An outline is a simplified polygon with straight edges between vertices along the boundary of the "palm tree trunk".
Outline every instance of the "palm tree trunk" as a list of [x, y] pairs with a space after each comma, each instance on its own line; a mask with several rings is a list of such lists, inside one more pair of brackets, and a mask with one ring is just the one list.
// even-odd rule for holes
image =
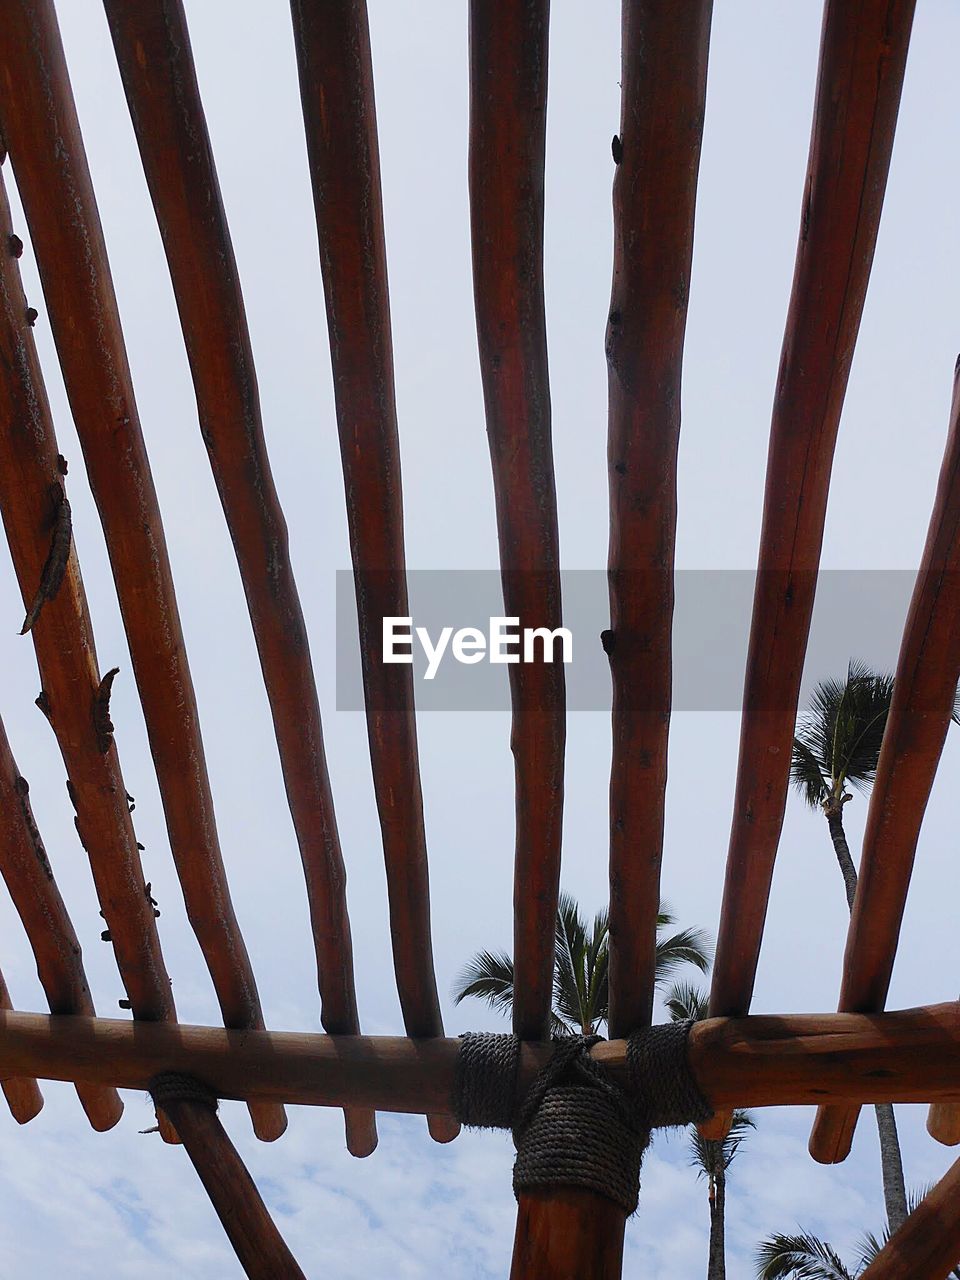
[[901, 1153], [894, 1110], [892, 1104], [877, 1104], [875, 1108], [878, 1130], [886, 1212], [891, 1235], [906, 1219], [908, 1212]]
[[834, 848], [844, 882], [848, 907], [852, 912], [858, 877], [848, 846], [842, 821], [842, 807], [838, 804], [829, 803], [824, 810]]
[[[895, 1231], [907, 1217], [908, 1212], [901, 1152], [893, 1106], [889, 1104], [877, 1104], [875, 1108], [879, 1140], [881, 1165], [886, 1214], [891, 1233]], [[824, 808], [832, 841], [844, 882], [848, 907], [852, 911], [858, 880], [858, 876], [848, 846], [842, 821], [842, 804], [827, 803]]]
[[725, 1280], [725, 1172], [721, 1167], [716, 1174], [713, 1185], [713, 1193], [710, 1197], [710, 1236], [709, 1240], [707, 1280]]

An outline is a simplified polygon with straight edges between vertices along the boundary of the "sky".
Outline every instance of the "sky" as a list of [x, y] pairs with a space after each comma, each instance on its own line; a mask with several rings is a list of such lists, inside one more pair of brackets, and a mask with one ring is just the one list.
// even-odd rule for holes
[[[384, 876], [362, 714], [336, 710], [334, 616], [337, 572], [350, 564], [316, 240], [288, 9], [246, 0], [186, 0], [195, 56], [248, 310], [267, 435], [313, 649], [345, 858], [363, 1029], [372, 1035], [402, 1032], [390, 961]], [[231, 887], [271, 1028], [316, 1029], [319, 1007], [302, 877], [242, 590], [200, 435], [173, 297], [102, 10], [96, 0], [60, 3], [63, 36], [107, 240], [145, 435], [163, 512]], [[678, 567], [743, 572], [756, 563], [770, 410], [792, 272], [815, 83], [820, 13], [813, 0], [737, 0], [717, 6], [713, 29], [685, 363], [679, 485]], [[474, 328], [468, 230], [466, 5], [443, 0], [370, 0], [397, 379], [408, 561], [413, 570], [495, 569], [497, 546]], [[822, 564], [839, 572], [916, 569], [939, 469], [960, 331], [956, 303], [960, 242], [956, 234], [959, 9], [945, 0], [927, 0], [918, 11], [878, 249], [839, 438]], [[257, 1144], [242, 1107], [225, 1103], [222, 1116], [307, 1275], [486, 1278], [507, 1275], [514, 1222], [508, 1137], [469, 1133], [447, 1148], [431, 1143], [420, 1119], [381, 1116], [379, 1150], [362, 1163], [346, 1155], [339, 1115], [298, 1107], [278, 1144]], [[610, 140], [619, 123], [619, 5], [554, 3], [551, 28], [546, 211], [546, 292], [562, 558], [565, 569], [603, 571], [607, 545], [604, 336], [612, 253]], [[44, 1085], [45, 1111], [24, 1130], [0, 1111], [0, 1277], [110, 1276], [221, 1278], [240, 1271], [184, 1153], [138, 1131], [153, 1123], [147, 1099], [133, 1093], [115, 1131], [93, 1134], [69, 1086]], [[506, 713], [425, 712], [419, 730], [431, 872], [435, 956], [448, 1034], [502, 1025], [484, 1008], [452, 1005], [449, 985], [474, 950], [511, 944], [513, 773]], [[120, 665], [111, 711], [148, 877], [162, 908], [161, 935], [182, 1021], [216, 1022], [217, 1004], [182, 907], [97, 514], [86, 486], [23, 217], [11, 191], [25, 253], [21, 262], [69, 479], [74, 528], [103, 668]], [[876, 1135], [865, 1113], [849, 1160], [834, 1169], [814, 1165], [805, 1151], [811, 1111], [767, 1110], [733, 1166], [728, 1194], [729, 1274], [748, 1277], [757, 1239], [802, 1224], [845, 1250], [883, 1219]], [[31, 644], [17, 635], [23, 611], [5, 548], [0, 553], [0, 708], [54, 868], [80, 937], [99, 1013], [116, 1017], [122, 992], [73, 822], [56, 743], [33, 704], [39, 685]], [[790, 798], [756, 989], [754, 1011], [829, 1011], [837, 999], [847, 909], [824, 823]], [[681, 922], [716, 931], [739, 739], [737, 712], [691, 709], [673, 716], [663, 889]], [[960, 741], [951, 733], [928, 810], [889, 1003], [901, 1007], [956, 998], [959, 980], [952, 894]], [[658, 1138], [644, 1165], [640, 1210], [628, 1224], [624, 1276], [690, 1280], [705, 1273], [708, 1202], [680, 1137]], [[591, 913], [605, 903], [609, 714], [600, 708], [569, 717], [563, 883]], [[17, 1008], [44, 1009], [29, 947], [8, 898], [0, 892], [0, 961]], [[952, 1155], [925, 1135], [923, 1107], [899, 1109], [907, 1183], [921, 1187], [944, 1172]], [[858, 632], [857, 655], [878, 666], [895, 664], [896, 634]], [[845, 811], [856, 852], [866, 804], [858, 797]]]

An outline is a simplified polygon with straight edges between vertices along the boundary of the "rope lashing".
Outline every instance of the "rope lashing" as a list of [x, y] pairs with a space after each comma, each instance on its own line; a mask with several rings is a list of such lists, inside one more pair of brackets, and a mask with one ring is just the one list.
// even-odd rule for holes
[[521, 1101], [517, 1097], [521, 1042], [514, 1036], [471, 1032], [461, 1038], [453, 1108], [463, 1124], [474, 1127], [512, 1128], [517, 1152], [513, 1180], [515, 1193], [538, 1186], [570, 1186], [588, 1188], [618, 1203], [629, 1215], [637, 1208], [641, 1162], [653, 1128], [703, 1122], [713, 1113], [700, 1092], [687, 1062], [687, 1039], [691, 1022], [655, 1026], [637, 1033], [628, 1041], [629, 1089], [621, 1089], [588, 1051], [601, 1037], [572, 1037], [555, 1040], [555, 1052]]
[[215, 1112], [219, 1109], [217, 1095], [193, 1075], [177, 1072], [166, 1072], [155, 1077], [150, 1081], [149, 1091], [156, 1108], [162, 1108], [166, 1102], [186, 1101], [198, 1103]]

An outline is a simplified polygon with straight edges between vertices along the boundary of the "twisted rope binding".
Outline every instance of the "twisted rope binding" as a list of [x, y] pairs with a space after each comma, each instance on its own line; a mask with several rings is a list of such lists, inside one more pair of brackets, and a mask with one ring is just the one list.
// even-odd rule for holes
[[641, 1159], [650, 1139], [650, 1128], [624, 1092], [610, 1081], [603, 1069], [589, 1056], [589, 1049], [601, 1038], [576, 1036], [558, 1041], [552, 1061], [541, 1071], [519, 1109], [514, 1130], [517, 1153], [513, 1178], [514, 1194], [536, 1187], [564, 1185], [591, 1189], [620, 1205], [628, 1215], [637, 1208]]
[[161, 1108], [168, 1102], [187, 1101], [201, 1104], [215, 1113], [218, 1109], [217, 1095], [198, 1079], [188, 1074], [176, 1072], [166, 1072], [155, 1077], [150, 1081], [149, 1091], [156, 1107]]
[[627, 1060], [631, 1091], [650, 1128], [678, 1126], [709, 1120], [714, 1114], [709, 1102], [705, 1099], [690, 1069], [687, 1046], [692, 1020], [652, 1026], [634, 1033], [627, 1041]]
[[516, 1036], [491, 1033], [466, 1033], [460, 1037], [461, 1044], [458, 1055], [454, 1091], [454, 1112], [463, 1125], [474, 1128], [512, 1128], [515, 1109], [520, 1053], [520, 1041]]
[[515, 1194], [534, 1187], [574, 1186], [593, 1190], [620, 1205], [628, 1215], [637, 1207], [641, 1162], [653, 1128], [700, 1123], [714, 1114], [700, 1091], [688, 1064], [687, 1047], [691, 1021], [651, 1027], [634, 1034], [626, 1043], [630, 1090], [620, 1089], [588, 1052], [600, 1036], [556, 1039], [554, 1053], [521, 1102], [516, 1101], [521, 1047], [517, 1036], [470, 1032], [461, 1037], [453, 1101], [456, 1117], [468, 1127], [512, 1128], [517, 1152], [513, 1182]]

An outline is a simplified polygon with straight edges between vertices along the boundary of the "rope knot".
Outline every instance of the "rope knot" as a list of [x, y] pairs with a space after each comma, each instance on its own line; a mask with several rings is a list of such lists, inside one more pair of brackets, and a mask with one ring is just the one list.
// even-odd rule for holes
[[690, 1022], [650, 1027], [632, 1036], [627, 1043], [628, 1089], [621, 1088], [589, 1053], [601, 1036], [571, 1036], [554, 1040], [554, 1053], [522, 1099], [518, 1099], [520, 1040], [514, 1036], [471, 1032], [461, 1037], [454, 1101], [455, 1115], [468, 1127], [512, 1128], [517, 1152], [513, 1181], [515, 1193], [534, 1187], [563, 1185], [588, 1188], [620, 1204], [628, 1215], [637, 1208], [640, 1166], [653, 1128], [701, 1122], [713, 1114], [701, 1093], [686, 1061]]

